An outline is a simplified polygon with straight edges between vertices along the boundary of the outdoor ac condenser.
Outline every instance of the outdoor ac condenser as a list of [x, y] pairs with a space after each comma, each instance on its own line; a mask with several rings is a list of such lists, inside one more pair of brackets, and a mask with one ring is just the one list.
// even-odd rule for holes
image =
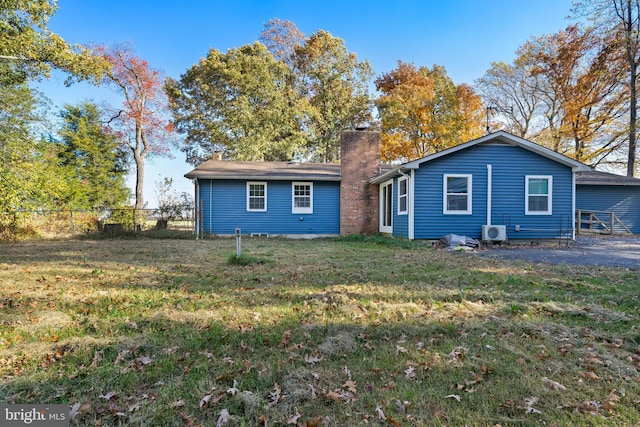
[[502, 225], [482, 225], [482, 240], [487, 241], [502, 241], [506, 240], [506, 226]]

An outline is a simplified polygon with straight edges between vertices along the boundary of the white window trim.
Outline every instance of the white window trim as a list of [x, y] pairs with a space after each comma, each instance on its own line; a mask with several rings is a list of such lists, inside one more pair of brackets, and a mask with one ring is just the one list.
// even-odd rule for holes
[[[409, 183], [407, 177], [402, 177], [398, 179], [397, 205], [397, 215], [407, 215], [409, 206], [408, 204], [409, 198], [408, 196], [409, 192]], [[403, 195], [400, 194], [400, 189], [402, 188], [401, 184], [402, 180], [406, 182], [405, 187], [405, 194]], [[403, 197], [405, 200], [405, 210], [401, 210], [401, 202], [400, 202]]]
[[[472, 174], [443, 174], [443, 214], [448, 215], [467, 215], [472, 214]], [[448, 178], [467, 178], [467, 210], [448, 210], [447, 195], [448, 197], [447, 189], [448, 191], [447, 182]]]
[[[300, 213], [309, 214], [313, 214], [313, 197], [314, 193], [313, 188], [313, 182], [292, 182], [292, 213], [297, 214], [302, 214]], [[310, 207], [295, 207], [295, 185], [304, 186], [310, 186]]]
[[[249, 212], [267, 212], [267, 182], [247, 181], [246, 186], [246, 210]], [[250, 209], [250, 185], [264, 185], [264, 209]]]
[[[525, 175], [525, 215], [552, 215], [552, 205], [553, 183], [553, 176], [549, 175]], [[548, 211], [530, 211], [529, 206], [529, 183], [530, 179], [548, 179]]]

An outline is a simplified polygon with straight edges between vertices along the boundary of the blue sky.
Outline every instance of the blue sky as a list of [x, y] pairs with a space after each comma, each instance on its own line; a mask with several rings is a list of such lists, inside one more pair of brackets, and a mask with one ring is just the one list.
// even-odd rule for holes
[[[409, 1], [291, 0], [229, 0], [225, 1], [205, 0], [198, 1], [184, 0], [58, 0], [59, 9], [50, 21], [49, 28], [70, 43], [83, 44], [133, 42], [137, 54], [170, 77], [177, 78], [213, 48], [223, 51], [254, 42], [262, 31], [264, 23], [274, 18], [293, 21], [306, 36], [321, 28], [345, 40], [346, 47], [362, 60], [369, 60], [377, 76], [395, 68], [398, 60], [430, 67], [434, 64], [443, 65], [454, 82], [472, 84], [488, 70], [492, 62], [513, 60], [516, 49], [531, 37], [553, 33], [567, 26], [571, 0], [413, 0]], [[74, 104], [87, 99], [117, 104], [121, 101], [107, 88], [78, 84], [66, 89], [63, 75], [55, 73], [51, 79], [37, 86], [52, 102], [56, 112], [65, 104]], [[176, 190], [192, 192], [191, 183], [182, 176], [192, 168], [184, 160], [184, 155], [176, 150], [174, 159], [156, 159], [149, 162], [146, 169], [145, 198], [151, 206], [155, 206], [154, 183], [162, 177], [173, 177]]]

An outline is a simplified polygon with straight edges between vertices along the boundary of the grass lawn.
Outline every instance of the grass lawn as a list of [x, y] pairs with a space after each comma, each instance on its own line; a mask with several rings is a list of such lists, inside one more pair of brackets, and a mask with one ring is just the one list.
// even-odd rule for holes
[[62, 403], [71, 406], [72, 425], [201, 426], [414, 426], [640, 425], [640, 273], [622, 269], [539, 265], [482, 259], [469, 255], [432, 249], [426, 244], [379, 238], [360, 238], [316, 240], [243, 239], [243, 258], [235, 263], [235, 239], [193, 240], [132, 239], [45, 241], [0, 244], [0, 403]]

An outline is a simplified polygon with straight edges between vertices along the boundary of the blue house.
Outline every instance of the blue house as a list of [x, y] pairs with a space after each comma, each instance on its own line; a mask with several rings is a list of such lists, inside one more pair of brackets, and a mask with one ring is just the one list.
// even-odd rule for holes
[[412, 239], [436, 239], [450, 233], [488, 240], [564, 238], [574, 238], [575, 210], [575, 172], [591, 170], [588, 166], [541, 146], [503, 131], [499, 131], [417, 160], [400, 165], [391, 170], [372, 179], [371, 182], [380, 187], [380, 231]]
[[339, 205], [341, 173], [339, 164], [323, 164], [288, 162], [250, 162], [224, 161], [217, 157], [204, 163], [185, 176], [195, 181], [198, 218], [198, 232], [219, 235], [233, 235], [237, 227], [243, 234], [256, 235], [307, 235], [313, 237], [328, 235], [340, 235]]
[[576, 206], [576, 173], [591, 171], [588, 166], [541, 146], [503, 131], [496, 132], [426, 157], [399, 165], [381, 165], [379, 158], [379, 133], [357, 130], [342, 132], [341, 164], [326, 164], [274, 162], [242, 162], [221, 160], [219, 156], [202, 164], [184, 176], [194, 181], [196, 190], [198, 232], [230, 236], [238, 226], [244, 234], [310, 237], [382, 232], [411, 239], [437, 239], [450, 233], [488, 240], [557, 238], [573, 238]]
[[583, 215], [583, 219], [588, 220], [590, 215], [595, 215], [596, 221], [591, 220], [592, 224], [582, 224], [582, 229], [591, 227], [605, 231], [599, 221], [603, 221], [610, 231], [610, 215], [614, 214], [616, 219], [613, 225], [613, 232], [618, 233], [627, 233], [640, 234], [640, 179], [628, 177], [597, 171], [579, 172], [576, 181], [576, 207]]

